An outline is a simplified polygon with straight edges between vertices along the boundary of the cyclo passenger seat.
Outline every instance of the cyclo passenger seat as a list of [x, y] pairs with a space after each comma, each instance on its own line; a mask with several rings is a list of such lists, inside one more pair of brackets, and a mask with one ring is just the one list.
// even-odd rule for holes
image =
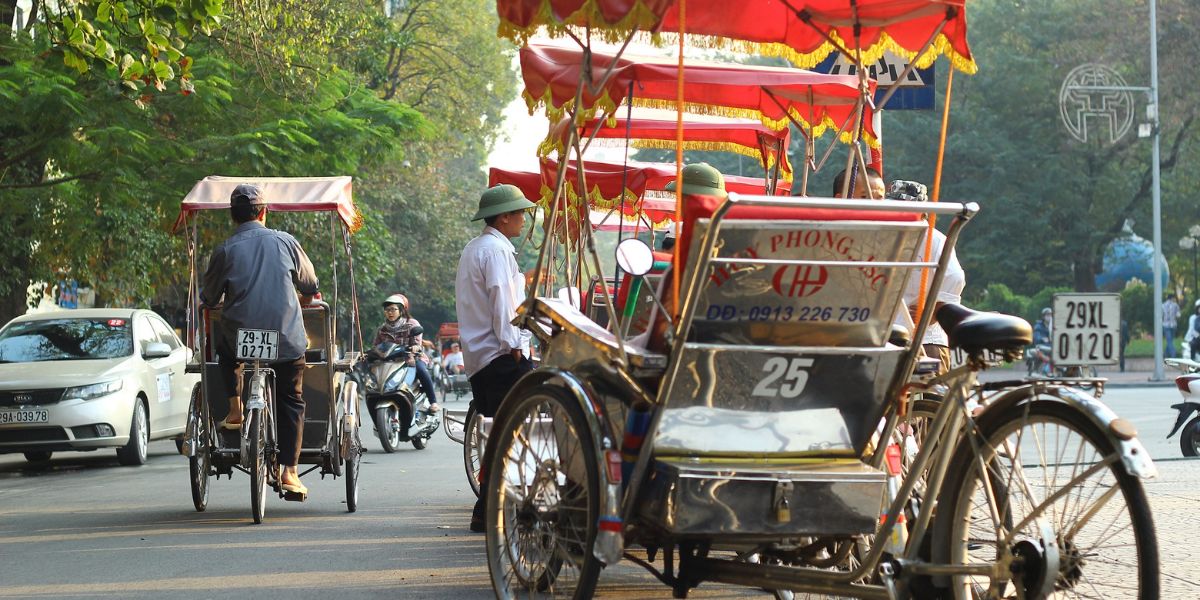
[[[894, 317], [903, 308], [902, 293], [911, 272], [930, 265], [917, 260], [928, 204], [824, 199], [740, 197], [733, 193], [728, 200], [696, 196], [685, 197], [681, 235], [683, 325], [657, 399], [662, 414], [650, 436], [654, 456], [639, 503], [642, 519], [676, 536], [707, 536], [733, 533], [746, 539], [774, 540], [783, 535], [846, 535], [874, 533], [886, 484], [884, 472], [868, 463], [870, 442], [890, 401], [898, 397], [907, 380], [905, 347], [889, 343]], [[945, 203], [937, 211], [962, 210], [962, 206]]]

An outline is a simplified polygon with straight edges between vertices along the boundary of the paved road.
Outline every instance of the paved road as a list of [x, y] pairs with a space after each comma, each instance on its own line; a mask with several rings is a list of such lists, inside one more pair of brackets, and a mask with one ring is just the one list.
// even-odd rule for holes
[[[191, 507], [186, 465], [170, 441], [152, 444], [149, 464], [139, 468], [119, 468], [111, 452], [57, 454], [49, 470], [31, 470], [18, 455], [0, 455], [0, 598], [243, 598], [252, 595], [257, 598], [491, 598], [481, 536], [466, 531], [472, 497], [461, 468], [461, 447], [438, 435], [426, 450], [384, 454], [369, 432], [365, 432], [370, 452], [365, 456], [359, 512], [345, 513], [343, 481], [307, 476], [311, 499], [302, 505], [270, 499], [265, 524], [254, 526], [249, 518], [247, 477], [213, 482], [208, 512], [196, 514]], [[1200, 560], [1190, 546], [1198, 530], [1195, 508], [1200, 497], [1200, 462], [1179, 460], [1176, 441], [1161, 441], [1171, 423], [1172, 387], [1111, 389], [1106, 399], [1138, 425], [1154, 457], [1172, 459], [1160, 463], [1162, 478], [1148, 484], [1164, 560], [1164, 598], [1200, 598]], [[626, 563], [605, 572], [600, 583], [605, 597], [670, 599], [670, 590]], [[692, 597], [770, 597], [759, 590], [704, 584]], [[450, 409], [465, 410], [465, 402], [447, 403]]]

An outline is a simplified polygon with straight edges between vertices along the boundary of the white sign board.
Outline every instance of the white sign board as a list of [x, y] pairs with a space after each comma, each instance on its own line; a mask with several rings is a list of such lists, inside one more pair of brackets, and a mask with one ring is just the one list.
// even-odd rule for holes
[[1053, 360], [1056, 366], [1078, 366], [1115, 364], [1119, 361], [1120, 341], [1120, 295], [1104, 293], [1071, 293], [1067, 294], [1056, 294], [1053, 299], [1053, 324], [1051, 332]]

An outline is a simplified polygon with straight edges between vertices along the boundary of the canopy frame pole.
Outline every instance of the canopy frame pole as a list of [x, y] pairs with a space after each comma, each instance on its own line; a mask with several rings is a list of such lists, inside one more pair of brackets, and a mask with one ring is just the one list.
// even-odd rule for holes
[[[888, 87], [886, 92], [882, 99], [877, 103], [878, 111], [883, 111], [885, 106], [894, 94], [899, 88], [902, 81], [915, 69], [915, 65], [924, 54], [931, 48], [934, 41], [948, 23], [948, 19], [944, 19], [935, 29], [933, 33], [917, 53], [907, 63], [905, 67], [892, 85]], [[859, 65], [860, 70], [863, 67]]]
[[[943, 116], [940, 130], [938, 151], [933, 186], [930, 199], [931, 202], [938, 202], [940, 198], [940, 189], [943, 170], [945, 146], [947, 137], [950, 108], [952, 96], [953, 70], [951, 68], [947, 78], [946, 95], [944, 101]], [[916, 306], [919, 315], [921, 314], [927, 301], [927, 287], [929, 276], [929, 270], [922, 267], [920, 275], [920, 284]], [[926, 233], [923, 254], [924, 260], [928, 261], [932, 251], [932, 236], [930, 231], [935, 227], [937, 215], [934, 213], [929, 215], [928, 229]]]
[[[624, 341], [620, 333], [618, 316], [613, 298], [604, 279], [603, 271], [596, 248], [594, 234], [589, 218], [581, 219], [580, 228], [584, 247], [578, 252], [578, 263], [577, 278], [582, 281], [584, 254], [586, 253], [592, 264], [588, 265], [594, 272], [600, 276], [604, 302], [617, 343], [618, 349], [618, 358], [616, 362], [622, 367], [627, 366], [629, 362]], [[586, 177], [580, 140], [576, 137], [573, 144], [577, 167], [577, 177], [583, 195], [581, 199], [586, 210], [587, 198]], [[569, 225], [567, 225], [567, 239], [570, 239]]]
[[800, 196], [808, 196], [808, 185], [810, 173], [810, 169], [816, 171], [815, 158], [815, 141], [809, 136], [803, 136], [805, 140], [805, 149], [804, 170], [802, 176]]

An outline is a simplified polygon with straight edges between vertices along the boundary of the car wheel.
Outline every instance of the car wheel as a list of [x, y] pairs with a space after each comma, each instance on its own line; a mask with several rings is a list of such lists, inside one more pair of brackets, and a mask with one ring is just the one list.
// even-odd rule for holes
[[127, 444], [116, 451], [120, 464], [128, 466], [135, 466], [144, 464], [147, 459], [147, 451], [149, 432], [145, 404], [139, 399], [135, 405], [131, 422], [129, 440]]
[[51, 458], [53, 452], [47, 451], [31, 451], [23, 453], [26, 460], [32, 463], [47, 463]]

